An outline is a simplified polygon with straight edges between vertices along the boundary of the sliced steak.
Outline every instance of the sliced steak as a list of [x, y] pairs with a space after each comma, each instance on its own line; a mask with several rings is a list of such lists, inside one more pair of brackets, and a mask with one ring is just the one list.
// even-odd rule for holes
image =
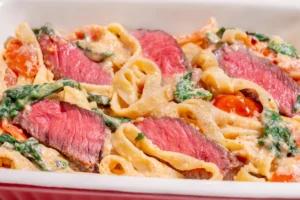
[[43, 55], [45, 64], [54, 74], [54, 79], [66, 78], [70, 78], [76, 81], [81, 82], [100, 85], [110, 85], [112, 78], [112, 74], [110, 73], [99, 64], [90, 60], [82, 51], [71, 43], [57, 36], [53, 35], [41, 35], [38, 39]]
[[[173, 118], [166, 117], [157, 119], [147, 118], [140, 122], [136, 123], [137, 127], [143, 132], [148, 139], [149, 139], [162, 150], [176, 152], [188, 155], [195, 158], [216, 164], [219, 168], [225, 179], [232, 179], [236, 171], [240, 168], [241, 164], [234, 155], [233, 155], [226, 149], [222, 146], [216, 142], [211, 140], [197, 130], [189, 124], [183, 120], [179, 118]], [[202, 170], [192, 170], [185, 173], [187, 177], [206, 177]]]
[[105, 136], [107, 131], [102, 118], [98, 115], [92, 112], [67, 103], [61, 102], [54, 100], [42, 100], [32, 105], [30, 110], [21, 112], [18, 116], [13, 119], [13, 124], [18, 125], [29, 134], [48, 146], [56, 149], [64, 154], [73, 161], [77, 161], [77, 164], [80, 164], [80, 169], [86, 171], [93, 171], [95, 167], [95, 164], [99, 162], [101, 150], [104, 142]]
[[171, 77], [175, 74], [179, 74], [187, 72], [189, 67], [189, 63], [177, 41], [170, 35], [163, 31], [157, 30], [150, 30], [140, 29], [131, 33], [139, 42], [142, 48], [142, 52], [145, 57], [155, 62], [159, 67], [161, 71], [164, 78]]
[[299, 93], [300, 89], [297, 83], [277, 66], [270, 61], [264, 58], [260, 58], [253, 55], [246, 47], [240, 46], [223, 46], [215, 52], [218, 58], [219, 64], [230, 77], [238, 78], [242, 78], [253, 82], [259, 85], [269, 92], [277, 103], [281, 114], [285, 115], [290, 117], [293, 116], [292, 111], [293, 106], [296, 100]]

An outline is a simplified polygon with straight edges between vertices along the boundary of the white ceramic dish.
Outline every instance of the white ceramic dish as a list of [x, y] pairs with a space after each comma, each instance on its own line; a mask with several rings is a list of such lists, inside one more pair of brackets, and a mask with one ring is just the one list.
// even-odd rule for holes
[[[163, 1], [143, 0], [111, 1], [81, 0], [70, 1], [66, 0], [55, 1], [17, 0], [0, 0], [0, 43], [4, 42], [8, 36], [12, 35], [14, 29], [19, 23], [27, 22], [33, 27], [37, 27], [49, 21], [56, 27], [70, 30], [83, 25], [95, 23], [104, 25], [113, 22], [119, 22], [128, 29], [142, 28], [161, 29], [173, 34], [182, 34], [191, 32], [201, 27], [210, 16], [215, 16], [220, 25], [242, 28], [248, 30], [266, 33], [273, 35], [279, 35], [289, 42], [300, 48], [300, 1], [294, 0], [277, 1], [273, 0], [248, 0], [240, 1], [228, 0], [224, 1], [218, 0], [167, 0]], [[18, 184], [42, 186], [115, 191], [120, 191], [140, 193], [165, 194], [224, 197], [257, 198], [300, 198], [299, 183], [253, 183], [205, 181], [193, 180], [182, 180], [126, 177], [106, 176], [94, 174], [67, 174], [5, 170], [0, 170], [0, 183]]]

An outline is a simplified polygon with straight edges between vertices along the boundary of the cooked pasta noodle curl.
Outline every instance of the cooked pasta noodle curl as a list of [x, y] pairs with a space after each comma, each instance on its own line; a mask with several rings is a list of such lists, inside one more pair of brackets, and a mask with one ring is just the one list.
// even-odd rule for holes
[[154, 109], [158, 106], [162, 104], [167, 103], [172, 97], [172, 92], [170, 89], [171, 85], [161, 86], [161, 74], [159, 69], [154, 62], [147, 59], [140, 58], [127, 63], [122, 69], [121, 69], [116, 73], [113, 79], [113, 86], [117, 92], [113, 96], [111, 102], [111, 108], [118, 116], [122, 116], [132, 118], [146, 116]]

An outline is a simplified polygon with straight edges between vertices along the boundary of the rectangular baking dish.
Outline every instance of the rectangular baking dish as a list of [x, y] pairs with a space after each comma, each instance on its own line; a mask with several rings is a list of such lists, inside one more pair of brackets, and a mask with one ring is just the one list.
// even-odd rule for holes
[[[154, 0], [112, 0], [108, 1], [84, 0], [47, 0], [42, 1], [32, 0], [0, 0], [0, 43], [3, 44], [7, 37], [13, 35], [14, 27], [23, 22], [27, 22], [33, 27], [38, 27], [50, 21], [54, 27], [66, 30], [70, 30], [88, 24], [99, 24], [103, 25], [113, 22], [118, 22], [129, 30], [138, 28], [161, 29], [173, 34], [185, 34], [199, 29], [209, 17], [215, 16], [220, 25], [240, 28], [275, 35], [279, 35], [287, 41], [300, 48], [299, 28], [300, 22], [300, 2], [296, 0], [245, 0], [241, 1], [235, 0], [212, 0], [208, 1], [202, 0], [166, 0], [162, 1]], [[299, 183], [255, 183], [165, 179], [107, 176], [96, 174], [70, 174], [39, 172], [19, 171], [0, 169], [0, 199], [83, 199], [198, 199], [223, 199], [276, 198], [280, 199], [284, 198], [295, 199], [300, 198]]]

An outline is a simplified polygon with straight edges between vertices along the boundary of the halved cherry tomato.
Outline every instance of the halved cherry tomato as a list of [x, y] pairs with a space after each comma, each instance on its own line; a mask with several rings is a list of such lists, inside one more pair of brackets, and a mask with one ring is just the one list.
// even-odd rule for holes
[[16, 74], [9, 68], [7, 68], [5, 74], [4, 81], [6, 85], [7, 88], [8, 86], [8, 88], [15, 85], [17, 82], [17, 78], [18, 78]]
[[297, 136], [294, 136], [295, 142], [297, 148], [300, 148], [300, 138], [297, 134]]
[[258, 104], [252, 100], [248, 98], [240, 96], [232, 95], [223, 95], [217, 97], [213, 105], [224, 111], [228, 112], [232, 112], [237, 114], [241, 116], [248, 117], [253, 117], [255, 112], [262, 112], [262, 106]]
[[35, 48], [33, 45], [23, 44], [20, 40], [16, 39], [10, 39], [7, 45], [6, 52], [5, 50], [4, 57], [8, 65], [8, 67], [18, 74], [21, 74], [27, 77], [33, 77], [37, 74], [39, 66], [38, 60], [38, 56]]
[[82, 40], [84, 39], [85, 35], [82, 31], [76, 31], [75, 34], [77, 39]]
[[286, 174], [278, 174], [275, 172], [272, 176], [270, 180], [272, 182], [295, 182], [295, 181], [292, 174], [284, 175]]
[[3, 130], [8, 133], [10, 134], [16, 139], [20, 141], [24, 141], [28, 139], [28, 138], [24, 132], [23, 131], [23, 130], [11, 124], [3, 123], [2, 126]]

